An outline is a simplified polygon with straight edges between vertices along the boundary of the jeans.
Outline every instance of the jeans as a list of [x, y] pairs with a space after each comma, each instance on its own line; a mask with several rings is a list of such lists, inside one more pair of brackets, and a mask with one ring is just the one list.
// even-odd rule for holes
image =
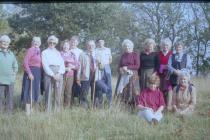
[[148, 121], [149, 122], [153, 120], [151, 119], [155, 119], [159, 122], [162, 118], [163, 116], [162, 112], [157, 111], [159, 112], [155, 112], [149, 109], [144, 109], [146, 110], [141, 110], [138, 112], [138, 116], [141, 117], [142, 117]]

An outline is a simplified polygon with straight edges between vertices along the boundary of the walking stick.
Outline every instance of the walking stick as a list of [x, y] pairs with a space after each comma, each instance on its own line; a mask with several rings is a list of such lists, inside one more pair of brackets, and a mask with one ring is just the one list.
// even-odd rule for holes
[[31, 79], [30, 86], [30, 113], [32, 110], [32, 90], [33, 82], [32, 84], [33, 81]]
[[92, 109], [94, 109], [95, 96], [95, 72], [94, 72], [93, 85], [93, 96], [92, 105]]

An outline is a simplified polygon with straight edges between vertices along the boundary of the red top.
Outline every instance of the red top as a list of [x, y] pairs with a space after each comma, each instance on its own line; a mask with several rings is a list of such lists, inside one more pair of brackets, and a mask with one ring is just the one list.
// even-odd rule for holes
[[141, 92], [139, 97], [138, 98], [138, 105], [142, 105], [142, 106], [151, 108], [154, 110], [152, 111], [157, 111], [157, 109], [161, 106], [165, 106], [164, 97], [163, 99], [163, 94], [159, 89], [155, 90], [154, 91], [148, 88], [146, 89], [145, 89]]
[[127, 53], [124, 53], [121, 57], [119, 65], [119, 67], [127, 66], [128, 69], [133, 70], [138, 70], [140, 65], [139, 56], [139, 54], [135, 52], [129, 53], [125, 52]]
[[41, 57], [40, 48], [34, 47], [32, 47], [28, 49], [24, 58], [24, 62], [23, 64], [24, 70], [28, 73], [26, 74], [30, 74], [32, 73], [30, 69], [30, 66], [39, 67], [40, 69], [41, 65]]
[[159, 53], [160, 63], [160, 65], [167, 65], [168, 63], [169, 58], [172, 54], [172, 53], [170, 50], [167, 54], [167, 55], [164, 56], [164, 55], [161, 50]]

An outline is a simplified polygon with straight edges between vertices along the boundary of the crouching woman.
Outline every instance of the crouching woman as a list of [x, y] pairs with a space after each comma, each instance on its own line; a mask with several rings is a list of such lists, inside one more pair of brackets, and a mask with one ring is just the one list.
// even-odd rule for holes
[[178, 78], [178, 84], [173, 90], [173, 95], [172, 93], [169, 97], [169, 101], [167, 109], [170, 111], [173, 111], [178, 114], [176, 115], [187, 116], [191, 116], [193, 113], [195, 107], [196, 101], [196, 91], [194, 86], [190, 82], [190, 75], [187, 73], [182, 73]]
[[154, 75], [149, 76], [148, 79], [148, 86], [146, 89], [142, 90], [139, 97], [138, 98], [138, 108], [141, 110], [138, 112], [138, 116], [142, 117], [147, 120], [150, 124], [156, 124], [162, 119], [163, 115], [163, 113], [162, 112], [165, 106], [165, 104], [163, 94], [159, 89], [158, 86], [159, 86], [159, 82], [160, 80], [158, 76], [153, 74]]

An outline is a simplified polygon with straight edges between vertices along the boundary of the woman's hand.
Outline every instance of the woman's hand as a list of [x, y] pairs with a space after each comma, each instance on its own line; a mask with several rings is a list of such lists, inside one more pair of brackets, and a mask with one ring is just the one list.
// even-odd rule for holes
[[32, 74], [28, 74], [30, 75], [28, 76], [30, 80], [34, 80], [34, 76]]

